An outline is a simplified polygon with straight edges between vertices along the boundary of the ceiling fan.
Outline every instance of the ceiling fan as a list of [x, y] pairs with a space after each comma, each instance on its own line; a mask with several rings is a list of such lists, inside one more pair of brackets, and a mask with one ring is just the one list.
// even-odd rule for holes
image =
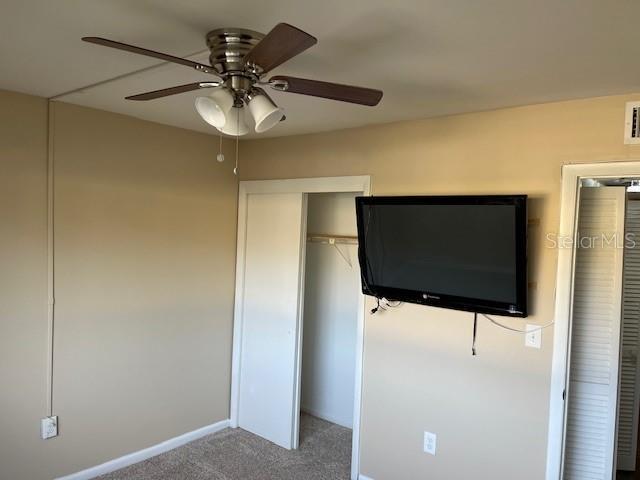
[[377, 106], [384, 92], [378, 90], [280, 75], [274, 76], [267, 80], [262, 79], [268, 72], [317, 43], [316, 38], [297, 28], [282, 22], [265, 35], [255, 31], [237, 28], [225, 28], [213, 30], [205, 36], [210, 53], [210, 65], [99, 37], [83, 37], [84, 41], [151, 57], [193, 68], [197, 71], [219, 77], [214, 81], [201, 81], [125, 97], [129, 100], [150, 100], [190, 91], [214, 88], [209, 96], [196, 97], [195, 109], [205, 121], [225, 134], [239, 136], [247, 134], [250, 130], [246, 116], [248, 111], [253, 119], [256, 132], [260, 133], [268, 130], [284, 119], [284, 110], [277, 106], [261, 86], [268, 86], [277, 91], [295, 93], [369, 106]]

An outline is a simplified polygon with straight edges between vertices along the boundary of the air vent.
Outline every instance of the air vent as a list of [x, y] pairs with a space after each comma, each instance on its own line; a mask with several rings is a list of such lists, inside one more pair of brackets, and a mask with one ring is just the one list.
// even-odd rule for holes
[[640, 144], [640, 102], [629, 102], [626, 104], [625, 125], [625, 136], [624, 138], [625, 144]]

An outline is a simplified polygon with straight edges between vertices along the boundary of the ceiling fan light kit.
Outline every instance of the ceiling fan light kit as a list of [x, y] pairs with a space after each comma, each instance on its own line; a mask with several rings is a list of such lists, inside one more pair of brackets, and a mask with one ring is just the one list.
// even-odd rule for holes
[[145, 101], [196, 90], [216, 88], [210, 95], [196, 98], [195, 103], [196, 110], [203, 120], [227, 135], [240, 136], [249, 133], [250, 129], [245, 117], [247, 109], [253, 119], [256, 133], [265, 132], [284, 119], [284, 110], [276, 105], [260, 86], [268, 86], [277, 91], [295, 93], [374, 107], [381, 100], [383, 92], [379, 90], [279, 75], [268, 80], [262, 79], [268, 72], [317, 43], [317, 39], [302, 30], [285, 23], [279, 23], [266, 35], [251, 30], [236, 28], [215, 29], [207, 34], [206, 41], [210, 51], [210, 65], [200, 63], [151, 50], [98, 37], [83, 37], [84, 41], [151, 57], [193, 68], [199, 72], [216, 76], [219, 80], [197, 82], [126, 97], [130, 100]]
[[227, 120], [227, 116], [234, 104], [234, 96], [226, 89], [222, 88], [218, 88], [208, 96], [203, 96], [195, 98], [195, 107], [200, 116], [209, 124], [217, 128], [223, 128]]
[[255, 122], [255, 132], [261, 133], [270, 129], [283, 119], [284, 115], [283, 109], [278, 107], [266, 93], [262, 89], [256, 88], [248, 94], [248, 108]]
[[246, 121], [245, 108], [242, 106], [233, 106], [227, 114], [227, 120], [224, 126], [217, 129], [223, 134], [231, 136], [243, 136], [250, 132], [250, 128]]

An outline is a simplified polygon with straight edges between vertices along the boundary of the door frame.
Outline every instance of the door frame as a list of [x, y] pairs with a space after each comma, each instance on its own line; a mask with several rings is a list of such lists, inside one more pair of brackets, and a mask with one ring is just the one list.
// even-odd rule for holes
[[[324, 177], [246, 181], [239, 181], [236, 273], [231, 384], [230, 413], [230, 425], [236, 429], [239, 425], [239, 408], [243, 314], [244, 278], [246, 250], [247, 202], [249, 194], [272, 193], [323, 193], [356, 192], [366, 196], [370, 195], [370, 175], [356, 176]], [[360, 290], [357, 324], [355, 378], [352, 445], [351, 478], [357, 480], [359, 476], [362, 387], [362, 376], [364, 344], [365, 296]], [[294, 431], [299, 430], [299, 414], [300, 406], [302, 325], [298, 324], [297, 329], [295, 368], [296, 380], [294, 406]], [[304, 283], [304, 269], [301, 269], [299, 310], [301, 319]], [[304, 263], [304, 254], [301, 259]]]
[[557, 233], [559, 238], [569, 238], [573, 240], [568, 248], [558, 248], [557, 263], [553, 354], [550, 389], [546, 473], [546, 480], [561, 480], [566, 420], [566, 407], [565, 394], [567, 386], [569, 361], [569, 338], [571, 325], [575, 259], [575, 240], [577, 231], [578, 209], [578, 193], [581, 180], [594, 178], [640, 177], [640, 161], [618, 161], [611, 162], [576, 164], [567, 164], [562, 166], [562, 182], [559, 231]]

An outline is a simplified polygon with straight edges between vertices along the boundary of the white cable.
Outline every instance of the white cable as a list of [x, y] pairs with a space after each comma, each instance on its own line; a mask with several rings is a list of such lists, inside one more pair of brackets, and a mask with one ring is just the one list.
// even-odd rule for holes
[[[382, 299], [386, 307], [395, 308], [400, 307], [404, 302], [396, 300], [390, 300], [386, 298], [384, 298]], [[392, 304], [392, 302], [395, 302], [395, 305]]]
[[[70, 90], [48, 97], [48, 100], [58, 100], [63, 97], [79, 92], [83, 92], [90, 89], [112, 82], [159, 68], [171, 64], [167, 61], [162, 61], [162, 62], [140, 69], [112, 77], [108, 78], [104, 80]], [[202, 50], [188, 55], [182, 58], [189, 60], [193, 60], [193, 57], [199, 57], [205, 54], [210, 55], [210, 49]]]
[[553, 321], [547, 324], [534, 329], [528, 330], [523, 330], [507, 326], [493, 319], [486, 314], [482, 314], [485, 318], [495, 325], [504, 329], [517, 333], [526, 334], [535, 332], [540, 331], [553, 325], [556, 321]]
[[54, 273], [55, 261], [54, 236], [54, 175], [55, 103], [50, 100], [47, 103], [47, 285], [48, 295], [47, 326], [47, 361], [46, 392], [46, 408], [48, 416], [54, 416], [54, 391], [53, 387], [54, 377], [54, 341], [55, 319], [55, 277]]

